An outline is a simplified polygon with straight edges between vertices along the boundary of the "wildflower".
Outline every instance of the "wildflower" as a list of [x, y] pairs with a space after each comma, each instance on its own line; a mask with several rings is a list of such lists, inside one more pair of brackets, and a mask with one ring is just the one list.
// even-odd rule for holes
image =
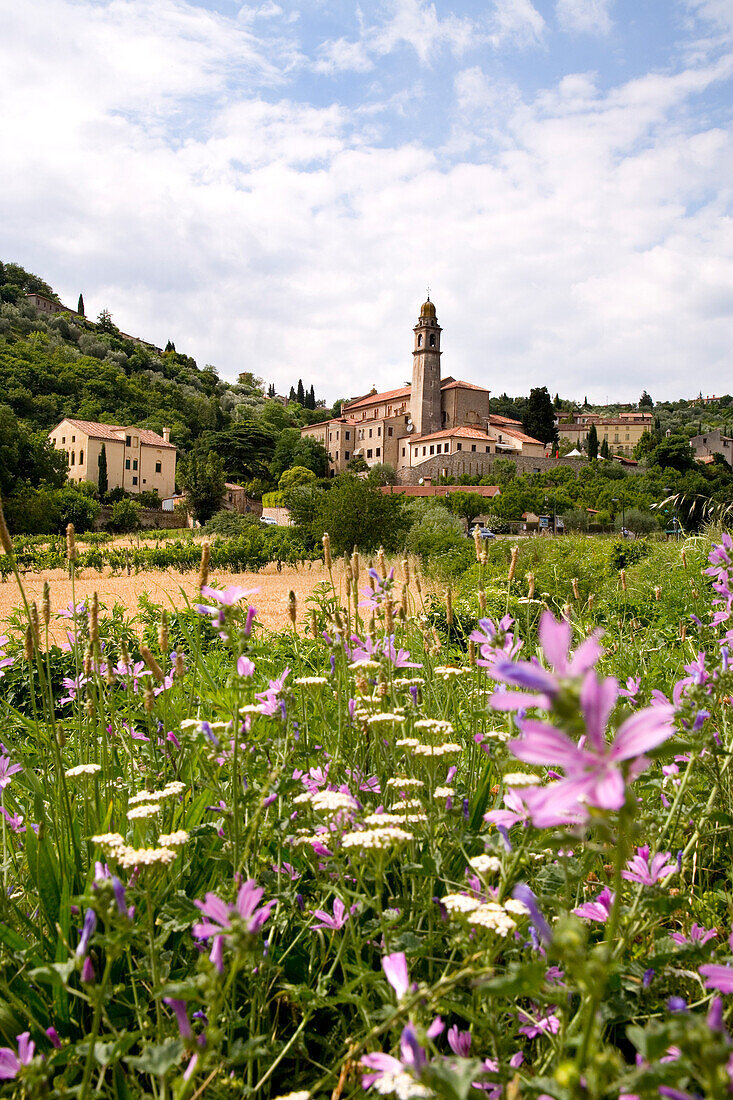
[[329, 929], [334, 931], [339, 930], [344, 926], [349, 917], [356, 909], [356, 904], [349, 911], [339, 897], [335, 897], [333, 904], [333, 917], [322, 909], [313, 910], [312, 915], [318, 919], [318, 923], [311, 925], [311, 929]]
[[238, 658], [237, 665], [237, 674], [242, 677], [250, 677], [254, 674], [255, 666], [253, 661], [244, 655], [242, 655]]
[[4, 790], [10, 782], [13, 775], [22, 770], [21, 764], [11, 764], [9, 756], [5, 755], [0, 755], [0, 790]]
[[166, 865], [172, 862], [176, 856], [175, 850], [166, 847], [135, 849], [127, 846], [116, 850], [113, 854], [123, 868], [130, 869], [140, 866]]
[[310, 800], [312, 806], [315, 811], [327, 814], [334, 814], [359, 808], [359, 802], [348, 794], [337, 791], [323, 790], [311, 795]]
[[524, 1025], [518, 1029], [520, 1033], [524, 1034], [530, 1039], [546, 1033], [553, 1034], [557, 1034], [560, 1028], [560, 1022], [558, 1017], [554, 1013], [551, 1007], [545, 1014], [539, 1014], [535, 1009], [535, 1019], [521, 1010], [518, 1014], [518, 1018]]
[[587, 919], [604, 923], [608, 920], [615, 896], [609, 887], [605, 887], [594, 901], [584, 903], [583, 905], [571, 911], [576, 915]]
[[490, 902], [483, 904], [478, 904], [467, 916], [467, 922], [473, 926], [479, 926], [495, 933], [500, 936], [508, 936], [516, 927], [516, 923], [503, 906]]
[[471, 671], [470, 668], [465, 668], [450, 666], [436, 666], [434, 669], [434, 674], [447, 682]]
[[419, 779], [402, 776], [397, 776], [387, 780], [386, 786], [403, 790], [411, 788], [420, 788], [424, 787], [423, 781]]
[[455, 792], [454, 788], [449, 786], [440, 786], [435, 788], [433, 795], [434, 799], [450, 799], [454, 796]]
[[310, 676], [308, 677], [300, 677], [294, 680], [294, 683], [299, 686], [310, 687], [319, 687], [327, 684], [328, 681], [327, 677], [319, 676]]
[[716, 989], [720, 992], [726, 994], [733, 993], [733, 967], [717, 964], [707, 964], [699, 967], [699, 973], [706, 978], [705, 987], [709, 989]]
[[135, 806], [127, 811], [127, 817], [129, 821], [146, 819], [154, 816], [160, 812], [160, 806], [156, 803], [152, 804], [144, 804]]
[[518, 793], [512, 790], [507, 790], [504, 795], [503, 802], [509, 809], [490, 811], [483, 816], [485, 821], [498, 827], [509, 828], [519, 822], [526, 822], [530, 814]]
[[29, 1065], [34, 1057], [35, 1049], [35, 1044], [30, 1038], [30, 1032], [25, 1032], [17, 1035], [17, 1054], [10, 1048], [0, 1048], [0, 1079], [7, 1080], [15, 1078], [23, 1066]]
[[479, 900], [466, 894], [456, 893], [452, 893], [443, 896], [442, 903], [446, 910], [450, 913], [465, 914], [469, 913], [478, 908], [481, 904]]
[[689, 945], [702, 946], [712, 939], [717, 937], [718, 932], [716, 927], [708, 930], [694, 922], [690, 931], [690, 936], [689, 940], [683, 933], [675, 932], [670, 934], [670, 938], [679, 945]]
[[125, 843], [124, 839], [119, 833], [107, 833], [95, 835], [91, 837], [92, 842], [104, 848], [115, 849], [122, 847]]
[[381, 964], [386, 978], [396, 994], [398, 1001], [404, 997], [409, 988], [409, 977], [405, 953], [399, 952], [382, 957]]
[[193, 1034], [187, 1011], [187, 1005], [184, 1000], [168, 997], [163, 997], [164, 1003], [168, 1005], [172, 1010], [176, 1017], [181, 1037], [185, 1039], [191, 1038]]
[[649, 846], [645, 845], [637, 848], [637, 855], [627, 862], [627, 869], [621, 872], [623, 878], [630, 881], [634, 881], [649, 886], [654, 885], [662, 879], [678, 870], [676, 862], [666, 863], [671, 857], [671, 852], [659, 852], [649, 860]]
[[167, 847], [176, 847], [184, 845], [189, 840], [189, 833], [183, 829], [169, 834], [161, 834], [158, 838], [159, 845]]
[[425, 731], [431, 733], [447, 736], [454, 732], [454, 728], [451, 722], [443, 720], [426, 718], [417, 720], [414, 724], [415, 730]]
[[446, 755], [459, 755], [463, 750], [461, 745], [454, 743], [445, 743], [437, 745], [418, 744], [411, 749], [414, 756], [423, 757], [438, 757]]
[[368, 717], [367, 721], [370, 726], [376, 726], [397, 725], [405, 722], [405, 716], [388, 712], [379, 712]]
[[483, 854], [471, 858], [469, 861], [470, 866], [479, 874], [496, 874], [500, 872], [501, 868], [501, 861], [496, 857]]
[[449, 1029], [447, 1036], [448, 1042], [453, 1053], [460, 1057], [469, 1058], [472, 1038], [470, 1031], [459, 1031], [458, 1027], [455, 1025]]
[[592, 671], [587, 674], [582, 686], [580, 699], [586, 725], [585, 743], [581, 747], [564, 733], [544, 721], [526, 720], [521, 724], [522, 737], [511, 742], [509, 747], [516, 757], [527, 763], [563, 767], [566, 777], [543, 788], [529, 788], [524, 795], [533, 823], [539, 827], [583, 821], [588, 817], [587, 805], [609, 810], [620, 810], [626, 798], [625, 779], [620, 764], [631, 761], [629, 778], [634, 778], [647, 766], [643, 754], [667, 740], [671, 734], [674, 711], [670, 705], [645, 708], [622, 723], [611, 746], [605, 741], [605, 727], [617, 695], [617, 684], [614, 678], [599, 680]]
[[101, 765], [94, 763], [87, 764], [81, 764], [68, 769], [65, 773], [66, 778], [72, 778], [85, 775], [95, 775], [101, 771]]
[[[533, 926], [541, 940], [546, 944], [552, 941], [552, 933], [550, 927], [540, 909], [535, 896], [530, 887], [523, 883], [517, 883], [512, 892], [513, 899], [525, 908], [530, 917]], [[509, 909], [510, 904], [508, 901], [505, 906]]]
[[223, 942], [230, 941], [234, 928], [233, 922], [243, 921], [246, 932], [250, 935], [256, 934], [268, 919], [277, 901], [271, 900], [258, 908], [264, 890], [251, 879], [241, 885], [234, 904], [228, 904], [213, 893], [206, 893], [204, 901], [196, 900], [195, 904], [201, 911], [205, 919], [200, 923], [193, 926], [192, 933], [198, 939], [212, 939], [211, 959], [221, 974], [224, 968], [222, 953]]
[[[223, 590], [220, 590], [205, 584], [201, 589], [202, 596], [208, 597], [223, 607], [233, 607], [246, 597], [260, 591], [259, 587], [252, 589], [245, 589], [238, 586], [230, 586]], [[218, 614], [218, 607], [210, 605], [195, 605], [197, 611], [214, 616]]]
[[531, 773], [517, 772], [511, 772], [503, 774], [502, 781], [505, 787], [514, 789], [519, 788], [538, 785], [541, 781], [539, 777]]
[[374, 849], [378, 850], [389, 848], [395, 844], [404, 843], [414, 840], [414, 835], [398, 827], [380, 827], [363, 830], [346, 833], [341, 837], [341, 846], [346, 849], [357, 848], [364, 850]]
[[275, 1100], [309, 1100], [310, 1094], [308, 1090], [300, 1090], [281, 1095], [275, 1098]]
[[96, 914], [93, 909], [88, 908], [85, 914], [82, 931], [79, 942], [76, 949], [76, 956], [83, 959], [86, 955], [90, 941], [96, 928], [97, 920]]

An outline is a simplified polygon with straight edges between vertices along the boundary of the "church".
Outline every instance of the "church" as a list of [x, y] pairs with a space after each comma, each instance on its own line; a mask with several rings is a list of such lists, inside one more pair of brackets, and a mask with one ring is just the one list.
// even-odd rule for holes
[[321, 441], [329, 455], [330, 475], [346, 470], [353, 457], [361, 456], [369, 467], [384, 462], [396, 469], [400, 483], [415, 483], [425, 476], [488, 475], [495, 457], [546, 457], [545, 444], [523, 433], [521, 422], [491, 413], [489, 389], [441, 375], [441, 332], [435, 305], [428, 296], [421, 308], [414, 332], [412, 383], [380, 394], [374, 391], [344, 404], [340, 417], [304, 427], [300, 434]]

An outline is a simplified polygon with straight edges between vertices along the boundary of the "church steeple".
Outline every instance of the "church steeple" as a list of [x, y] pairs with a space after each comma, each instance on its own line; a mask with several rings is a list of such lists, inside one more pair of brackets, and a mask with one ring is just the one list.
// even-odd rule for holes
[[413, 354], [413, 368], [410, 406], [412, 419], [417, 436], [439, 431], [442, 426], [441, 403], [440, 338], [441, 328], [438, 324], [435, 304], [430, 300], [429, 291], [426, 300], [421, 306], [419, 318], [414, 328], [415, 340]]

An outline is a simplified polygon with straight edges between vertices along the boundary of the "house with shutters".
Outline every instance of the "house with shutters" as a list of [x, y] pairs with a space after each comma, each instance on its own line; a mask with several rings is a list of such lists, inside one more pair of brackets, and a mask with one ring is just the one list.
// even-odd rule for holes
[[172, 496], [175, 488], [176, 446], [170, 442], [170, 430], [164, 427], [162, 436], [153, 431], [132, 426], [117, 426], [68, 418], [64, 418], [48, 435], [55, 449], [63, 450], [68, 458], [68, 481], [98, 484], [101, 452], [104, 445], [106, 457], [108, 489], [121, 488], [132, 494], [154, 490], [161, 499]]

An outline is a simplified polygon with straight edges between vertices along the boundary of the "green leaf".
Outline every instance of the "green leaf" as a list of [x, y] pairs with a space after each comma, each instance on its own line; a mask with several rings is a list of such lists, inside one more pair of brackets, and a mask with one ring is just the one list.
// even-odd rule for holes
[[184, 1042], [180, 1039], [167, 1039], [162, 1044], [152, 1045], [146, 1048], [141, 1055], [130, 1057], [124, 1060], [130, 1067], [139, 1071], [157, 1076], [162, 1076], [174, 1065], [179, 1061], [184, 1049]]

